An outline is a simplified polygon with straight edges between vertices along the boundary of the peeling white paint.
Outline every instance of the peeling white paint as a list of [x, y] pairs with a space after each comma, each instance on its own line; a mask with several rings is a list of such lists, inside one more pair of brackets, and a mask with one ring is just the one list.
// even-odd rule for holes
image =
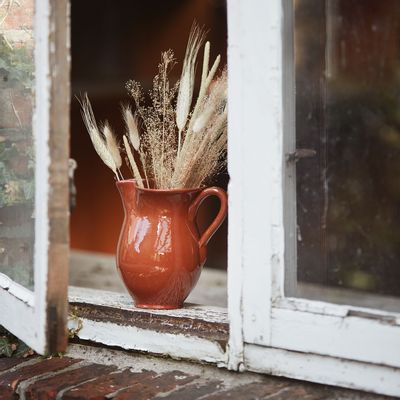
[[119, 293], [95, 289], [77, 287], [69, 286], [69, 303], [82, 303], [103, 306], [132, 311], [134, 310], [148, 313], [156, 315], [163, 315], [175, 317], [198, 319], [209, 322], [228, 323], [228, 316], [225, 308], [220, 307], [206, 306], [202, 305], [186, 304], [184, 308], [172, 310], [150, 310], [139, 309], [135, 307], [132, 298], [128, 295], [124, 293]]
[[[399, 314], [302, 299], [284, 299], [285, 244], [284, 205], [285, 163], [283, 147], [284, 130], [289, 124], [285, 123], [285, 108], [290, 103], [286, 97], [295, 95], [288, 91], [283, 78], [287, 72], [284, 59], [285, 21], [283, 9], [291, 0], [248, 1], [228, 0], [229, 63], [229, 104], [228, 161], [231, 180], [229, 191], [230, 204], [228, 293], [231, 336], [229, 343], [230, 367], [239, 369], [244, 350], [244, 367], [253, 370], [319, 382], [351, 387], [384, 393], [399, 394], [400, 340]], [[329, 374], [322, 370], [326, 364]], [[347, 373], [343, 378], [343, 365]]]
[[270, 339], [269, 318], [271, 307], [271, 260], [283, 258], [284, 242], [283, 238], [281, 165], [282, 161], [282, 65], [280, 21], [282, 16], [280, 0], [267, 1], [257, 0], [246, 2], [239, 0], [227, 1], [228, 11], [229, 110], [228, 149], [228, 164], [231, 181], [229, 188], [229, 232], [228, 293], [231, 333], [229, 344], [231, 367], [240, 365], [243, 350], [241, 342], [245, 341], [252, 342], [262, 340], [267, 346]]
[[35, 231], [34, 272], [35, 312], [37, 320], [37, 343], [34, 348], [40, 353], [45, 352], [46, 312], [47, 279], [49, 238], [48, 202], [50, 154], [48, 145], [50, 124], [50, 96], [51, 84], [49, 58], [49, 40], [50, 30], [49, 26], [50, 12], [49, 0], [35, 0], [34, 30], [35, 46], [35, 109], [33, 117], [33, 133], [35, 141]]
[[382, 323], [381, 321], [357, 317], [344, 317], [313, 314], [313, 313], [273, 308], [271, 323], [271, 346], [308, 353], [326, 355], [339, 358], [367, 362], [400, 368], [400, 327]]
[[226, 365], [226, 358], [225, 353], [221, 347], [217, 342], [196, 337], [179, 334], [164, 333], [140, 328], [132, 326], [123, 326], [107, 322], [93, 321], [85, 318], [81, 318], [82, 324], [82, 328], [76, 335], [81, 339], [88, 340], [110, 346], [116, 346], [126, 349], [143, 351], [161, 355], [166, 355], [174, 358], [192, 360], [211, 363], [221, 366]]
[[242, 56], [239, 45], [243, 28], [240, 17], [240, 1], [231, 0], [227, 2], [228, 22], [228, 144], [228, 170], [230, 178], [228, 189], [228, 217], [229, 221], [228, 232], [228, 279], [227, 283], [228, 295], [228, 309], [230, 324], [230, 334], [228, 346], [228, 369], [238, 370], [243, 363], [243, 331], [242, 308], [242, 285], [244, 273], [243, 266], [243, 215], [242, 189], [244, 177], [241, 164], [243, 164], [242, 143], [244, 136], [243, 132], [245, 128], [244, 122], [241, 116], [243, 83], [242, 76], [244, 72], [240, 61]]
[[400, 369], [369, 364], [310, 354], [306, 354], [253, 345], [246, 345], [245, 349], [246, 365], [250, 371], [266, 373], [302, 380], [325, 384], [333, 384], [343, 387], [354, 389], [364, 390], [369, 392], [383, 394], [391, 396], [400, 396]]
[[34, 312], [34, 308], [16, 297], [6, 289], [0, 289], [0, 324], [12, 333], [20, 338], [31, 347], [34, 347], [37, 343], [37, 329], [39, 329]]
[[33, 292], [18, 283], [14, 281], [6, 275], [0, 272], [0, 287], [7, 291], [7, 292], [28, 305], [32, 307], [34, 306], [34, 296]]
[[39, 353], [44, 353], [46, 346], [46, 306], [49, 234], [48, 215], [49, 172], [50, 158], [48, 145], [50, 120], [50, 94], [51, 84], [49, 58], [49, 25], [50, 9], [49, 0], [35, 0], [34, 26], [35, 66], [35, 103], [33, 121], [33, 133], [35, 145], [35, 236], [34, 261], [34, 291], [32, 292], [12, 281], [4, 275], [0, 275], [0, 323]]

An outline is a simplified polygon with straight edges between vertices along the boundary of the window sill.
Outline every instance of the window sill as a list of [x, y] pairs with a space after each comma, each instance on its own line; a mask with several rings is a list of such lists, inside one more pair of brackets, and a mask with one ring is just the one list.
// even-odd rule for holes
[[229, 335], [229, 328], [227, 312], [225, 308], [204, 306], [187, 303], [184, 308], [176, 310], [145, 310], [135, 308], [130, 297], [126, 294], [86, 288], [69, 287], [69, 298], [71, 318], [69, 324], [71, 328], [76, 328], [76, 320], [80, 321], [82, 326], [76, 333], [77, 338], [111, 346], [116, 346], [129, 350], [136, 350], [178, 358], [204, 362], [220, 365], [226, 365], [226, 346]]

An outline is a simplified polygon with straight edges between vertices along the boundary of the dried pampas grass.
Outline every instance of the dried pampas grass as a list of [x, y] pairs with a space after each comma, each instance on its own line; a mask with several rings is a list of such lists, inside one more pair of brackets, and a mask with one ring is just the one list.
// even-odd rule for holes
[[131, 108], [128, 106], [124, 107], [123, 108], [123, 113], [125, 124], [126, 124], [127, 132], [129, 139], [132, 145], [136, 151], [139, 151], [140, 143], [140, 139], [138, 125], [138, 120], [137, 116], [132, 114]]
[[105, 121], [102, 131], [103, 134], [106, 142], [106, 145], [113, 159], [118, 173], [121, 175], [122, 179], [123, 179], [122, 175], [119, 169], [121, 168], [122, 164], [122, 160], [119, 149], [119, 145], [118, 143], [115, 135], [111, 129], [110, 125], [109, 125], [108, 121]]
[[97, 153], [102, 160], [114, 173], [118, 180], [120, 180], [116, 169], [118, 168], [112, 153], [98, 127], [96, 122], [91, 104], [88, 97], [86, 92], [80, 100], [81, 108], [81, 112], [84, 123], [91, 139], [93, 145]]
[[138, 186], [142, 188], [144, 187], [142, 182], [142, 178], [141, 176], [138, 168], [133, 155], [128, 141], [125, 135], [123, 137], [123, 141], [126, 152], [128, 159], [134, 178], [136, 181]]
[[[217, 76], [220, 59], [218, 55], [209, 70], [211, 44], [207, 41], [204, 46], [203, 59], [199, 94], [192, 109], [192, 103], [197, 57], [205, 37], [204, 30], [194, 23], [189, 37], [180, 80], [172, 85], [169, 80], [169, 75], [176, 62], [172, 50], [162, 52], [157, 74], [153, 80], [153, 87], [149, 92], [151, 105], [146, 105], [144, 92], [140, 84], [132, 80], [127, 83], [126, 87], [134, 102], [135, 112], [128, 106], [121, 107], [125, 125], [125, 134], [123, 140], [127, 163], [139, 187], [151, 187], [161, 189], [184, 188], [197, 188], [202, 186], [225, 167], [226, 161], [227, 137], [227, 74], [225, 69]], [[122, 162], [117, 139], [107, 122], [103, 125], [102, 131], [98, 129], [87, 95], [81, 101], [83, 119], [97, 153], [112, 170], [118, 179], [122, 176], [119, 170]]]
[[199, 28], [197, 24], [194, 24], [191, 31], [188, 42], [184, 59], [178, 94], [176, 109], [176, 123], [178, 130], [178, 154], [180, 153], [182, 137], [182, 133], [186, 124], [189, 114], [192, 101], [193, 92], [195, 77], [195, 71], [197, 56], [201, 46], [204, 41], [205, 34], [203, 30]]

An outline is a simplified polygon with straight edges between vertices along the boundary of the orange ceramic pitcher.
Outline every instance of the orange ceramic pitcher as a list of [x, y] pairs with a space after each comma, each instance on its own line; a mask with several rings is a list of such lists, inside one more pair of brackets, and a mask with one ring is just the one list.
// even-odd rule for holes
[[[124, 205], [125, 216], [117, 248], [117, 266], [126, 287], [133, 298], [136, 306], [140, 308], [169, 309], [180, 308], [187, 297], [198, 281], [202, 267], [206, 260], [206, 245], [225, 218], [227, 210], [227, 197], [225, 191], [220, 188], [214, 187], [202, 189], [176, 189], [166, 190], [138, 188], [133, 179], [116, 182]], [[205, 198], [212, 195], [218, 196], [220, 203], [220, 209], [215, 219], [205, 232], [200, 236], [196, 221], [197, 210]]]

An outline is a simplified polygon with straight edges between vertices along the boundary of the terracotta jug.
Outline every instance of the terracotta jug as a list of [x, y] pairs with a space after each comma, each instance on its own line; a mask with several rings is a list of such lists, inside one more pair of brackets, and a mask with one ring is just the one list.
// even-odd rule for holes
[[[204, 189], [175, 189], [171, 190], [143, 189], [138, 187], [133, 179], [116, 182], [121, 196], [125, 212], [125, 216], [117, 248], [117, 267], [128, 290], [134, 300], [136, 307], [142, 308], [165, 309], [173, 309], [182, 307], [185, 300], [198, 281], [201, 270], [206, 260], [206, 245], [225, 218], [227, 210], [227, 197], [225, 191], [216, 187], [212, 187]], [[200, 236], [196, 221], [197, 210], [205, 198], [213, 195], [217, 196], [220, 201], [220, 209], [215, 219], [204, 233]]]

